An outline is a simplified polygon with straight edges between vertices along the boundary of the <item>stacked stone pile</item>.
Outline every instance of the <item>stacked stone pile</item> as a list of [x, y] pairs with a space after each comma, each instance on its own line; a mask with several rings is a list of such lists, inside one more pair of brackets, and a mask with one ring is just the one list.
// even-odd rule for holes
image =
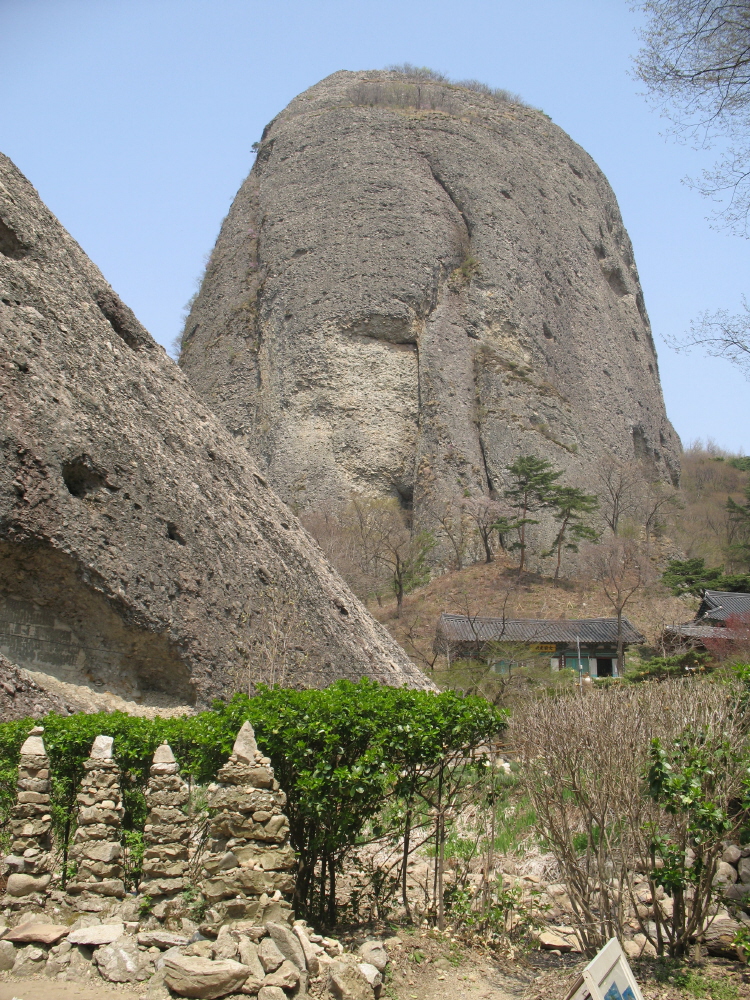
[[22, 906], [30, 895], [44, 892], [52, 880], [52, 820], [50, 812], [50, 763], [42, 740], [43, 727], [34, 727], [21, 748], [17, 784], [17, 801], [12, 810], [8, 826], [11, 837], [11, 853], [3, 859], [4, 869], [9, 872], [7, 887], [8, 902], [15, 907]]
[[77, 796], [78, 808], [78, 826], [70, 856], [77, 864], [76, 881], [68, 882], [67, 891], [70, 895], [89, 894], [122, 898], [125, 893], [121, 860], [120, 830], [123, 813], [120, 785], [120, 770], [113, 759], [113, 738], [101, 735], [94, 740], [89, 758], [84, 764], [84, 777]]
[[187, 886], [188, 850], [190, 835], [189, 819], [182, 807], [188, 802], [189, 794], [187, 784], [181, 777], [172, 751], [167, 743], [158, 747], [153, 757], [146, 794], [147, 802], [150, 810], [144, 830], [145, 848], [140, 893], [152, 897], [157, 906], [184, 890]]
[[286, 796], [275, 779], [269, 760], [258, 750], [252, 727], [247, 721], [240, 730], [228, 761], [219, 771], [216, 782], [208, 787], [208, 805], [216, 811], [211, 820], [208, 852], [202, 862], [206, 874], [200, 888], [211, 909], [209, 916], [217, 923], [226, 918], [249, 920], [259, 926], [267, 922], [290, 923], [293, 918], [290, 901], [295, 885], [291, 871], [295, 864], [295, 854], [288, 843], [289, 823], [282, 810], [286, 803]]

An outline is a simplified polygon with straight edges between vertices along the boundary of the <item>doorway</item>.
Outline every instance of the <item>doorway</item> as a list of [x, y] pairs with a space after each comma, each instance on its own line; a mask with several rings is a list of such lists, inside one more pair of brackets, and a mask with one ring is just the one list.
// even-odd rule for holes
[[613, 658], [603, 658], [597, 657], [596, 664], [597, 662], [597, 675], [600, 677], [613, 677]]

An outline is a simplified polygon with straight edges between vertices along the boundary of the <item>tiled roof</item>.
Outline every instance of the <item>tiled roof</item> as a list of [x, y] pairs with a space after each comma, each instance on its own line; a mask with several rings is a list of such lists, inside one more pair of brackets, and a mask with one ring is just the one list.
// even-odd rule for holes
[[699, 624], [687, 623], [689, 624], [669, 626], [664, 629], [667, 634], [685, 638], [708, 639], [714, 638], [721, 639], [727, 639], [735, 635], [734, 631], [722, 626], [698, 625]]
[[[483, 642], [496, 641], [534, 643], [569, 643], [575, 645], [577, 638], [582, 643], [600, 643], [615, 644], [617, 640], [617, 618], [604, 618], [577, 620], [536, 620], [532, 619], [514, 620], [498, 618], [480, 617], [443, 613], [440, 617], [437, 628], [437, 635], [447, 642]], [[643, 643], [645, 638], [623, 617], [622, 622], [623, 639], [625, 643]]]
[[706, 590], [695, 621], [703, 619], [718, 620], [724, 621], [731, 617], [750, 615], [750, 594]]

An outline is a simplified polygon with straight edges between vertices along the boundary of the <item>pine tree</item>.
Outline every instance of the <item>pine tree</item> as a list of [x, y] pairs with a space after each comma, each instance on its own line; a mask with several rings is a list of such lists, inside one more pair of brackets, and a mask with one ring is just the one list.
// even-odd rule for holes
[[524, 573], [526, 550], [526, 525], [539, 523], [528, 516], [552, 504], [558, 488], [555, 484], [563, 472], [555, 470], [550, 462], [532, 455], [521, 456], [511, 465], [506, 468], [511, 477], [511, 484], [504, 492], [504, 496], [513, 506], [517, 515], [515, 525], [519, 533], [519, 540], [514, 547], [520, 549], [519, 577]]
[[555, 488], [553, 500], [554, 516], [559, 525], [558, 533], [550, 549], [543, 554], [546, 558], [556, 552], [557, 558], [554, 579], [556, 585], [559, 578], [562, 552], [563, 548], [574, 552], [578, 552], [578, 544], [582, 541], [597, 541], [600, 535], [595, 529], [585, 524], [583, 519], [598, 509], [599, 499], [594, 495], [588, 495], [578, 488], [565, 486]]

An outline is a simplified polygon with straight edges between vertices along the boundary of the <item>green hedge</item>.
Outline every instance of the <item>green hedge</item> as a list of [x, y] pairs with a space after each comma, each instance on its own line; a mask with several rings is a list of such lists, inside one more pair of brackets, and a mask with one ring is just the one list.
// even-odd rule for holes
[[[255, 697], [237, 695], [227, 704], [216, 702], [211, 710], [185, 717], [145, 719], [118, 712], [62, 717], [52, 713], [43, 720], [45, 745], [51, 762], [52, 808], [58, 842], [65, 852], [75, 826], [75, 796], [93, 740], [99, 733], [113, 737], [115, 758], [123, 772], [124, 831], [131, 844], [147, 819], [144, 791], [153, 752], [160, 743], [168, 741], [185, 776], [200, 784], [210, 782], [228, 757], [239, 728], [246, 719], [253, 725], [260, 748], [270, 757], [278, 779], [287, 796], [291, 843], [300, 857], [297, 906], [310, 913], [315, 867], [321, 862], [332, 871], [372, 817], [381, 810], [385, 800], [430, 779], [433, 768], [458, 751], [470, 752], [501, 733], [506, 724], [505, 714], [480, 698], [385, 687], [367, 679], [359, 682], [339, 681], [324, 690], [261, 689]], [[5, 818], [15, 798], [16, 770], [21, 746], [34, 720], [0, 724], [0, 820]]]

